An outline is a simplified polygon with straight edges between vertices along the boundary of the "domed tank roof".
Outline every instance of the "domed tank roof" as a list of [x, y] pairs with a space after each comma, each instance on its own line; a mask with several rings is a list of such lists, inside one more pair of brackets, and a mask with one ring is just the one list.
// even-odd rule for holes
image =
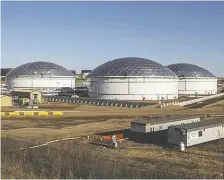
[[127, 57], [123, 58], [120, 58], [113, 60], [107, 62], [99, 66], [89, 73], [88, 77], [93, 77], [112, 76], [147, 76], [172, 77], [177, 77], [176, 74], [166, 67], [161, 64], [151, 60], [142, 58], [134, 57]]
[[215, 78], [216, 76], [207, 70], [199, 66], [191, 64], [185, 63], [178, 63], [176, 64], [172, 64], [168, 66], [167, 67], [171, 69], [178, 77], [207, 77], [205, 78], [210, 77]]
[[60, 76], [74, 76], [72, 72], [61, 66], [50, 62], [36, 61], [38, 62], [33, 62], [27, 63], [17, 67], [17, 68], [12, 69], [6, 76], [9, 77], [22, 76], [20, 75], [26, 76], [39, 75], [43, 75]]

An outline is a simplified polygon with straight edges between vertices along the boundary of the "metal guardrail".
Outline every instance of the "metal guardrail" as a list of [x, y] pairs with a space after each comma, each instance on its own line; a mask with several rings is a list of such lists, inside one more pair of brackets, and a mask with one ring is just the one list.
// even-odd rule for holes
[[44, 96], [44, 99], [50, 102], [65, 102], [77, 104], [91, 104], [101, 106], [105, 106], [120, 107], [135, 108], [139, 108], [152, 105], [154, 105], [157, 103], [139, 102], [128, 101], [114, 100], [104, 100], [100, 99], [84, 98], [67, 97], [55, 96]]

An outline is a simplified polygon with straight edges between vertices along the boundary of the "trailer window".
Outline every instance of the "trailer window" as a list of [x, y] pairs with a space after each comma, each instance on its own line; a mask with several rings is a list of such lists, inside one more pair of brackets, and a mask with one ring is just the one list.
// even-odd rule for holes
[[199, 137], [202, 136], [202, 131], [199, 131]]

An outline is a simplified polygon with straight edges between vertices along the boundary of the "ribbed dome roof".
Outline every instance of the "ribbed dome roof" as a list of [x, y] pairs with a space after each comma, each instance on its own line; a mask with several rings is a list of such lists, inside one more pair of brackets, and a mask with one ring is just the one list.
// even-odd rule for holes
[[179, 63], [175, 64], [172, 64], [168, 66], [167, 67], [171, 69], [177, 76], [178, 74], [178, 77], [210, 77], [215, 78], [215, 75], [210, 72], [207, 70], [199, 66], [191, 64], [185, 63]]
[[142, 58], [134, 57], [126, 57], [124, 58], [120, 58], [113, 60], [107, 62], [99, 66], [89, 73], [91, 74], [87, 75], [90, 77], [111, 76], [158, 76], [162, 77], [167, 76], [177, 77], [176, 74], [166, 67], [161, 64], [151, 60]]
[[17, 67], [17, 68], [11, 70], [6, 76], [9, 77], [19, 76], [24, 75], [24, 76], [39, 75], [43, 75], [60, 76], [74, 76], [72, 72], [61, 66], [50, 62], [36, 61], [38, 62], [35, 62], [27, 63]]

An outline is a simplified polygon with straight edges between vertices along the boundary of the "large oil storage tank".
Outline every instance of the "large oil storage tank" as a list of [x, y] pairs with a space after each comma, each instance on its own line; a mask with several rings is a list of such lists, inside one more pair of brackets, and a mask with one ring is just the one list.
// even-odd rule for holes
[[178, 75], [179, 80], [178, 89], [180, 95], [202, 95], [217, 94], [217, 77], [213, 74], [207, 70], [199, 66], [191, 64], [185, 63], [180, 63], [176, 64], [172, 64], [168, 66], [174, 73]]
[[175, 73], [168, 68], [159, 63], [148, 59], [133, 57], [126, 57], [109, 61], [99, 66], [89, 73], [87, 83], [88, 90], [88, 94], [90, 97], [102, 99], [132, 100], [153, 100], [170, 99], [174, 99], [178, 98], [178, 78]]
[[75, 87], [75, 78], [73, 73], [65, 68], [59, 65], [49, 62], [38, 61], [36, 62], [32, 62], [24, 64], [13, 69], [6, 75], [6, 83], [9, 89], [14, 89], [18, 88], [21, 89], [39, 89], [45, 91], [51, 91], [55, 89], [64, 88], [66, 87], [73, 88]]

